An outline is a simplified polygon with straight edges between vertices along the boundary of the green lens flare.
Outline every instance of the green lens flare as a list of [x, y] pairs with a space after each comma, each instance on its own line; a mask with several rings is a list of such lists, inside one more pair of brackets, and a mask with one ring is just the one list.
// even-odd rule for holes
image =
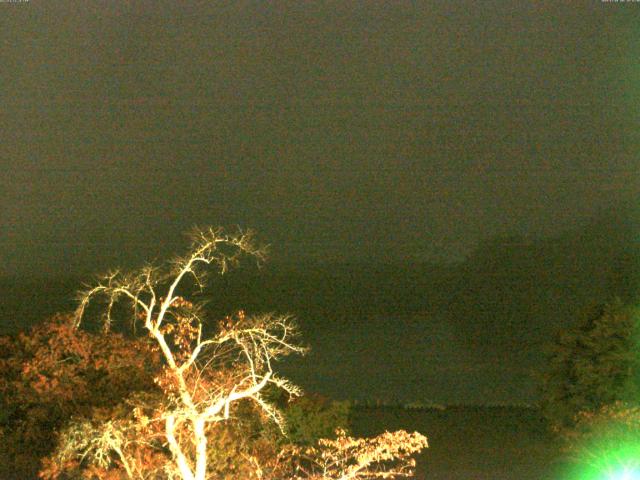
[[634, 443], [628, 443], [608, 448], [604, 446], [597, 448], [594, 446], [585, 450], [581, 458], [576, 461], [577, 466], [567, 478], [567, 480], [640, 480], [640, 442]]
[[636, 468], [630, 470], [626, 469], [613, 475], [611, 480], [640, 480], [640, 470]]

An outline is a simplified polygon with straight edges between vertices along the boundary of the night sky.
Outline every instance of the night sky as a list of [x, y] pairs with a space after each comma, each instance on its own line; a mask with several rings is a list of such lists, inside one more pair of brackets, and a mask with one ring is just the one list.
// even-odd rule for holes
[[586, 220], [595, 212], [618, 201], [633, 201], [640, 188], [638, 169], [640, 3], [483, 1], [431, 2], [81, 2], [32, 0], [0, 4], [0, 90], [1, 140], [0, 273], [22, 275], [84, 272], [173, 252], [183, 245], [182, 232], [197, 225], [237, 225], [256, 229], [277, 258], [352, 258], [391, 261], [410, 258], [457, 259], [482, 239], [500, 234], [549, 235]]
[[[294, 313], [300, 320], [312, 354], [286, 366], [285, 373], [309, 390], [335, 397], [411, 401], [428, 399], [445, 403], [529, 402], [536, 397], [530, 371], [544, 364], [542, 349], [557, 327], [570, 322], [584, 305], [619, 293], [633, 299], [640, 278], [638, 238], [625, 218], [631, 212], [640, 226], [636, 205], [640, 187], [640, 3], [587, 1], [319, 2], [33, 1], [0, 3], [0, 281], [5, 293], [0, 301], [1, 331], [26, 326], [69, 304], [80, 279], [116, 266], [130, 267], [185, 251], [184, 233], [195, 225], [252, 228], [271, 246], [272, 265], [281, 265], [250, 284], [239, 277], [236, 290], [212, 291], [220, 306]], [[425, 260], [445, 261], [443, 268], [428, 266]], [[517, 238], [515, 245], [503, 244], [498, 238]], [[64, 286], [52, 278], [73, 276]]]

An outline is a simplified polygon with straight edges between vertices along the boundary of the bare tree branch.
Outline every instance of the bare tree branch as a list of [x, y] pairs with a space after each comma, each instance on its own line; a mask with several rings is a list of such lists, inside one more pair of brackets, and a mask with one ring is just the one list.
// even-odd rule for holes
[[[162, 436], [165, 454], [171, 453], [163, 472], [169, 479], [206, 480], [208, 455], [207, 426], [232, 419], [232, 408], [243, 400], [251, 402], [284, 432], [284, 421], [280, 410], [262, 395], [269, 384], [295, 397], [301, 394], [300, 388], [274, 373], [274, 362], [292, 353], [303, 354], [308, 350], [300, 344], [297, 326], [291, 317], [274, 315], [246, 316], [242, 312], [219, 323], [216, 331], [205, 327], [206, 313], [202, 307], [183, 298], [179, 293], [185, 279], [190, 278], [202, 289], [208, 270], [215, 269], [222, 275], [238, 263], [243, 255], [261, 262], [265, 257], [265, 248], [256, 244], [251, 230], [227, 234], [221, 229], [193, 230], [191, 248], [187, 255], [175, 258], [166, 268], [149, 266], [127, 274], [115, 270], [98, 279], [97, 284], [81, 292], [75, 318], [77, 326], [82, 322], [92, 301], [102, 297], [106, 302], [102, 320], [105, 332], [111, 327], [116, 304], [123, 301], [130, 305], [133, 329], [140, 324], [159, 351], [164, 361], [164, 367], [154, 380], [162, 391], [162, 398], [143, 408], [152, 409], [156, 435]], [[336, 441], [327, 440], [306, 452], [290, 451], [307, 459], [289, 479], [328, 480], [383, 479], [411, 474], [413, 464], [410, 455], [427, 446], [425, 437], [400, 431], [368, 440], [351, 438], [340, 432]], [[68, 432], [66, 452], [77, 451], [102, 465], [108, 464], [114, 456], [119, 459], [129, 478], [147, 478], [131, 450], [141, 429], [147, 428], [151, 421], [144, 415], [136, 415], [141, 407], [133, 406], [134, 416], [126, 421], [110, 422], [97, 429], [86, 424]], [[263, 471], [257, 460], [253, 459], [260, 479]], [[279, 462], [290, 454], [282, 451], [278, 456]]]

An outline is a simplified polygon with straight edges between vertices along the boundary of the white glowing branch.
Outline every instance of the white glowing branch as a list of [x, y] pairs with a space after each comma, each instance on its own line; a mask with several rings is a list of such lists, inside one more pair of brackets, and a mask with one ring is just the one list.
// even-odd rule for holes
[[[265, 315], [250, 317], [241, 312], [207, 329], [204, 309], [184, 299], [179, 293], [186, 278], [192, 278], [201, 289], [208, 269], [215, 268], [223, 274], [244, 255], [263, 260], [264, 250], [255, 245], [250, 231], [229, 235], [217, 228], [194, 232], [190, 254], [175, 260], [165, 269], [148, 266], [134, 273], [111, 272], [81, 294], [76, 319], [78, 326], [87, 313], [90, 302], [99, 296], [106, 300], [103, 318], [105, 331], [111, 327], [114, 305], [125, 300], [132, 308], [131, 323], [141, 325], [163, 358], [163, 369], [155, 378], [161, 396], [132, 409], [133, 415], [118, 424], [108, 422], [100, 428], [81, 426], [67, 434], [69, 441], [68, 453], [74, 449], [84, 456], [91, 456], [104, 466], [116, 457], [129, 479], [163, 478], [189, 480], [206, 480], [209, 458], [207, 433], [216, 422], [234, 421], [232, 410], [241, 401], [251, 402], [284, 431], [283, 417], [278, 408], [267, 400], [264, 391], [270, 384], [294, 397], [301, 394], [300, 389], [274, 372], [274, 362], [291, 353], [305, 354], [306, 349], [298, 343], [298, 331], [293, 319], [287, 316]], [[426, 437], [400, 431], [381, 435], [373, 439], [354, 439], [339, 431], [336, 440], [324, 440], [316, 447], [305, 450], [295, 448], [278, 452], [277, 461], [297, 465], [285, 476], [266, 477], [257, 459], [251, 458], [250, 463], [255, 465], [257, 478], [268, 480], [345, 480], [388, 479], [411, 475], [415, 463], [410, 456], [427, 446]], [[131, 445], [139, 442], [138, 433], [153, 421], [153, 437], [166, 461], [161, 475], [157, 469], [151, 474], [145, 473]], [[134, 414], [139, 407], [151, 411], [153, 420]]]
[[[230, 419], [231, 405], [243, 399], [251, 399], [273, 419], [281, 423], [277, 410], [260, 396], [260, 392], [271, 382], [294, 395], [300, 393], [298, 388], [273, 376], [272, 361], [290, 353], [303, 353], [304, 349], [296, 344], [296, 329], [290, 317], [265, 316], [252, 318], [241, 317], [222, 328], [210, 338], [202, 339], [203, 327], [198, 308], [177, 294], [183, 280], [190, 275], [201, 288], [205, 267], [217, 266], [221, 274], [237, 263], [241, 255], [250, 255], [262, 261], [264, 250], [254, 245], [251, 232], [228, 235], [220, 230], [209, 229], [194, 233], [191, 253], [174, 261], [172, 267], [166, 272], [148, 267], [127, 276], [115, 271], [102, 278], [98, 284], [83, 293], [76, 314], [76, 320], [80, 323], [91, 300], [99, 295], [107, 298], [105, 328], [109, 328], [112, 321], [111, 314], [114, 304], [124, 297], [133, 306], [133, 321], [142, 320], [143, 326], [158, 346], [166, 364], [163, 380], [167, 386], [167, 403], [163, 406], [165, 422], [165, 437], [173, 458], [175, 470], [185, 480], [204, 480], [206, 475], [207, 441], [205, 430], [208, 423]], [[226, 376], [219, 378], [211, 373], [215, 365], [233, 365]], [[169, 395], [173, 388], [177, 395]]]

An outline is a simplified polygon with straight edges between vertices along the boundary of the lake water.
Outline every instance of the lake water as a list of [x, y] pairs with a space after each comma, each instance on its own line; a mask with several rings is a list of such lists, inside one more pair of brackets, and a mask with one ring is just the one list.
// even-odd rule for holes
[[338, 326], [309, 328], [305, 337], [313, 350], [305, 357], [288, 360], [282, 367], [282, 372], [309, 390], [335, 398], [405, 404], [412, 402], [452, 404], [480, 404], [527, 403], [535, 400], [535, 386], [529, 368], [536, 351], [504, 352], [500, 355], [475, 352], [467, 347], [456, 333], [455, 326], [427, 315], [400, 315], [394, 318], [387, 316], [371, 316], [351, 322], [343, 322]]

